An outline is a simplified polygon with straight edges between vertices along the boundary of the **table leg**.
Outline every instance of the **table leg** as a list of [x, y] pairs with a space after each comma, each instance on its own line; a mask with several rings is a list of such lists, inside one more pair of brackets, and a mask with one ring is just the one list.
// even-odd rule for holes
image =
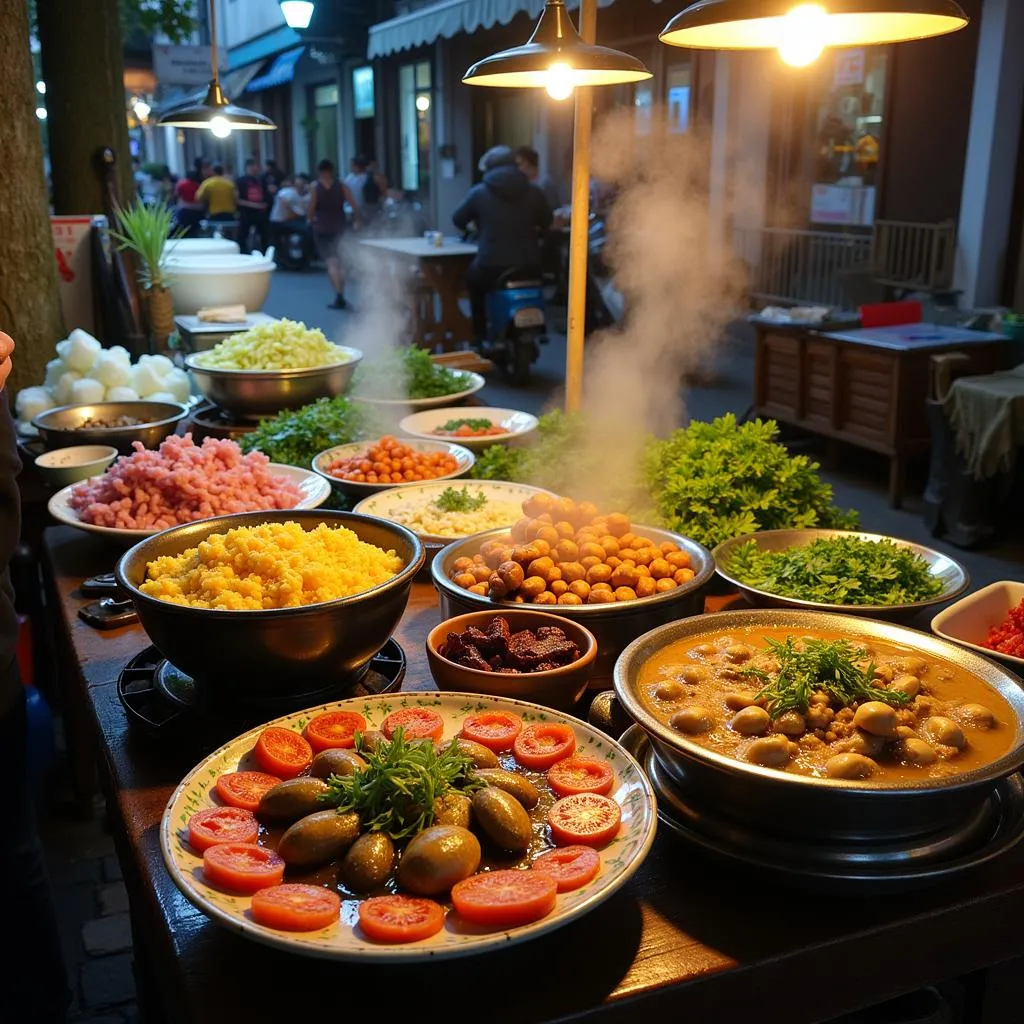
[[425, 278], [431, 282], [438, 296], [440, 307], [439, 339], [444, 350], [449, 351], [473, 340], [473, 330], [471, 321], [463, 314], [459, 304], [459, 300], [464, 284], [465, 265], [453, 257], [437, 260], [424, 260], [421, 264]]
[[889, 490], [889, 503], [892, 508], [899, 509], [902, 505], [906, 474], [906, 456], [899, 454], [895, 454], [890, 457]]

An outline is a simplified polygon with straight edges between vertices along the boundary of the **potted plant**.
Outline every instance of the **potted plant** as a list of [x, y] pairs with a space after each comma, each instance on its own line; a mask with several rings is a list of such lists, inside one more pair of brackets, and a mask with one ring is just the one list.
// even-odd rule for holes
[[134, 253], [138, 261], [137, 276], [143, 291], [143, 299], [153, 347], [158, 351], [167, 348], [167, 340], [174, 329], [172, 296], [169, 290], [169, 276], [166, 269], [167, 242], [182, 236], [184, 229], [173, 230], [173, 210], [163, 202], [148, 206], [138, 199], [131, 207], [117, 209], [118, 230], [111, 230], [110, 234], [120, 250]]

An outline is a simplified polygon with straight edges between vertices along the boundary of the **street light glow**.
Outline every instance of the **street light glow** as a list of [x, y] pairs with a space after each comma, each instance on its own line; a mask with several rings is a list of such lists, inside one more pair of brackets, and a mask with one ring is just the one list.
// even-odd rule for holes
[[783, 62], [792, 67], [806, 67], [818, 59], [828, 42], [828, 15], [824, 8], [817, 4], [799, 4], [791, 10], [781, 19], [778, 51]]
[[316, 5], [310, 0], [279, 0], [279, 4], [287, 25], [292, 29], [301, 30], [309, 27]]
[[45, 96], [46, 90], [46, 83], [40, 80], [35, 83], [35, 87], [38, 93]]
[[133, 105], [133, 109], [139, 121], [144, 122], [148, 119], [151, 112], [151, 107], [144, 99], [137, 99]]
[[209, 129], [216, 138], [224, 139], [230, 136], [232, 129], [230, 122], [224, 117], [219, 115], [212, 118], [209, 122]]
[[35, 114], [38, 120], [45, 121], [47, 118], [47, 112], [46, 107], [40, 106], [35, 109]]
[[567, 100], [573, 93], [575, 85], [573, 77], [573, 68], [565, 62], [556, 62], [549, 67], [546, 74], [545, 88], [551, 98], [557, 101]]
[[415, 103], [416, 109], [422, 113], [429, 111], [431, 104], [430, 96], [426, 94], [421, 94], [416, 97]]

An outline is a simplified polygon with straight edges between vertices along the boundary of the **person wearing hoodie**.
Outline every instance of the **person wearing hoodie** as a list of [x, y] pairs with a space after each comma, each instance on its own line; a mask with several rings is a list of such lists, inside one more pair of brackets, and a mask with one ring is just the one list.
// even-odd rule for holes
[[549, 202], [540, 188], [532, 183], [517, 165], [514, 153], [508, 146], [497, 146], [488, 151], [480, 161], [479, 168], [483, 173], [483, 181], [473, 187], [453, 214], [453, 222], [462, 232], [475, 224], [479, 251], [466, 273], [471, 302], [473, 326], [477, 344], [487, 340], [486, 296], [505, 272], [514, 269], [526, 276], [541, 276], [541, 235], [552, 225], [553, 215]]

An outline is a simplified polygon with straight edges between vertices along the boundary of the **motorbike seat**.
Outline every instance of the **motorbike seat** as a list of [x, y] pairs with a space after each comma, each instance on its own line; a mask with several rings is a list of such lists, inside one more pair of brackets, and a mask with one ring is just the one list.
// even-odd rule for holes
[[529, 288], [535, 288], [539, 289], [543, 287], [542, 279], [534, 272], [526, 271], [520, 268], [512, 268], [503, 272], [496, 283], [495, 288], [499, 290], [513, 290]]

